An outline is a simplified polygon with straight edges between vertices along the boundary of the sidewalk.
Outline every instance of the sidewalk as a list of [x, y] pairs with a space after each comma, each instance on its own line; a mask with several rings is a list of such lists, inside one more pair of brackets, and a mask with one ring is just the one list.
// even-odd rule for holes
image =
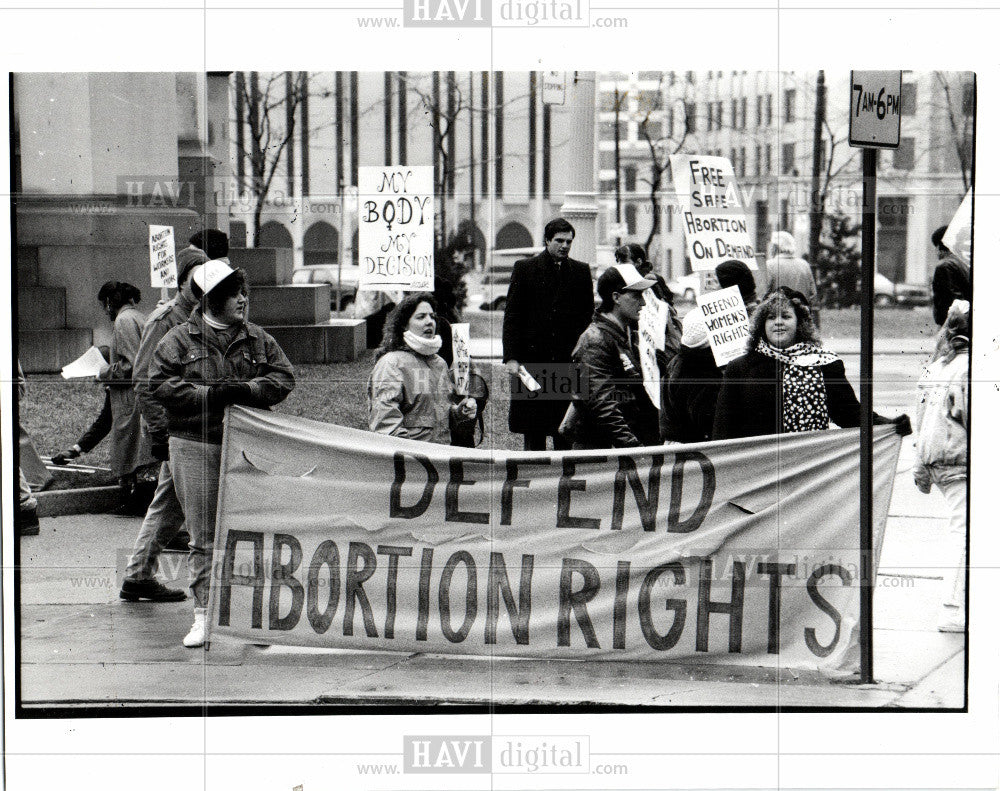
[[[26, 709], [51, 706], [218, 704], [495, 704], [810, 707], [962, 707], [964, 691], [964, 635], [937, 633], [935, 623], [943, 583], [939, 566], [945, 529], [944, 504], [940, 497], [919, 495], [911, 484], [908, 459], [903, 459], [897, 477], [875, 597], [875, 685], [834, 682], [810, 673], [642, 662], [583, 662], [450, 657], [437, 655], [258, 647], [214, 640], [210, 652], [185, 649], [180, 643], [191, 621], [191, 602], [127, 604], [119, 600], [115, 562], [123, 566], [141, 520], [94, 514], [41, 519], [41, 536], [21, 540], [21, 694]], [[168, 568], [183, 569], [184, 555], [170, 553], [162, 561]]]

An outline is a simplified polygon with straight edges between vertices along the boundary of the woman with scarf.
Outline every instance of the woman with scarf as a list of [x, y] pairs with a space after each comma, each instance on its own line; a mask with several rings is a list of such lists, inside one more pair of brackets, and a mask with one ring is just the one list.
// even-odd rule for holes
[[416, 293], [403, 298], [387, 318], [384, 337], [368, 382], [369, 426], [371, 431], [405, 438], [442, 444], [451, 444], [451, 429], [474, 420], [477, 409], [475, 399], [457, 394], [449, 367], [439, 354], [442, 344], [435, 317], [436, 305], [432, 294]]
[[[782, 288], [767, 297], [757, 308], [752, 318], [752, 330], [748, 353], [727, 365], [716, 408], [712, 439], [721, 439], [829, 429], [831, 422], [842, 428], [860, 426], [860, 404], [845, 374], [844, 363], [833, 353], [823, 349], [816, 334], [807, 300], [800, 292]], [[900, 435], [911, 434], [908, 416], [903, 415], [893, 421], [876, 414], [872, 417], [875, 424], [895, 423]]]

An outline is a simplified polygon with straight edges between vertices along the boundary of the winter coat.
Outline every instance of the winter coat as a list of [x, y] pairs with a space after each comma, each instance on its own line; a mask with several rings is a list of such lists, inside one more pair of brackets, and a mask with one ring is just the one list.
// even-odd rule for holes
[[722, 371], [717, 367], [710, 347], [689, 348], [682, 346], [679, 353], [669, 362], [661, 394], [661, 407], [659, 415], [660, 440], [685, 443], [706, 441], [711, 439], [718, 395], [722, 384]]
[[799, 291], [806, 297], [811, 305], [816, 305], [817, 289], [813, 275], [809, 265], [804, 259], [784, 253], [780, 253], [767, 261], [766, 266], [768, 277], [766, 292], [772, 292], [783, 286]]
[[948, 310], [955, 299], [971, 301], [972, 296], [970, 267], [953, 253], [949, 253], [946, 257], [940, 260], [935, 269], [932, 278], [933, 317], [936, 324], [941, 327], [946, 321]]
[[132, 387], [132, 377], [145, 318], [133, 305], [124, 305], [116, 315], [110, 349], [110, 369], [100, 378], [107, 384], [112, 417], [110, 465], [113, 472], [120, 477], [129, 475], [140, 467], [156, 462], [150, 452], [148, 439], [143, 439], [140, 423], [140, 414]]
[[183, 293], [178, 293], [174, 298], [156, 308], [147, 318], [136, 355], [133, 373], [133, 385], [139, 409], [143, 419], [143, 429], [153, 444], [167, 443], [169, 423], [167, 413], [161, 404], [151, 395], [149, 385], [149, 371], [154, 352], [160, 340], [172, 329], [188, 320], [197, 303], [185, 298]]
[[626, 330], [606, 314], [598, 314], [580, 338], [572, 355], [573, 361], [582, 368], [583, 392], [574, 395], [573, 407], [581, 412], [581, 422], [575, 439], [587, 448], [635, 447], [659, 444], [657, 413], [644, 388], [638, 352], [634, 344], [629, 342]]
[[[537, 255], [515, 262], [507, 295], [503, 326], [503, 361], [518, 360], [544, 386], [551, 381], [552, 372], [566, 373], [575, 344], [590, 322], [594, 307], [593, 282], [588, 264], [571, 259], [559, 264], [545, 250]], [[512, 432], [554, 435], [568, 405], [568, 400], [552, 398], [552, 393], [530, 394], [517, 377], [512, 379], [509, 427]]]
[[917, 459], [914, 465], [914, 478], [945, 483], [951, 480], [964, 479], [967, 475], [968, 451], [969, 377], [969, 357], [967, 349], [962, 349], [949, 363], [943, 359], [937, 360], [926, 367], [918, 385], [919, 402], [916, 411], [915, 425]]
[[368, 380], [367, 391], [369, 406], [369, 428], [374, 432], [410, 439], [448, 445], [451, 440], [452, 405], [463, 399], [456, 392], [449, 368], [439, 355], [420, 355], [407, 348], [388, 352], [378, 359]]
[[196, 309], [186, 322], [170, 330], [156, 346], [150, 368], [150, 386], [153, 396], [167, 411], [169, 436], [216, 444], [221, 444], [224, 406], [208, 406], [208, 393], [211, 385], [224, 382], [249, 383], [251, 395], [241, 404], [261, 409], [268, 409], [284, 400], [295, 386], [292, 365], [274, 338], [257, 325], [246, 322], [231, 330], [218, 331], [207, 324], [200, 309]]
[[[752, 349], [748, 354], [733, 361], [726, 366], [717, 402], [711, 439], [723, 439], [783, 433], [782, 369], [785, 364]], [[820, 367], [824, 379], [827, 411], [831, 422], [842, 428], [860, 426], [860, 404], [846, 376], [843, 361], [837, 360]], [[892, 422], [875, 414], [873, 420], [875, 424]]]

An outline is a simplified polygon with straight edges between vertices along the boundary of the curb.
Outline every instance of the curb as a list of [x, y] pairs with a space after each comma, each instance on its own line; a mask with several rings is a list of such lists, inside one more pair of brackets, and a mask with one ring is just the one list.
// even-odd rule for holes
[[50, 517], [80, 514], [93, 514], [110, 512], [121, 505], [120, 489], [118, 485], [36, 492], [35, 497], [38, 502], [37, 513], [39, 517]]

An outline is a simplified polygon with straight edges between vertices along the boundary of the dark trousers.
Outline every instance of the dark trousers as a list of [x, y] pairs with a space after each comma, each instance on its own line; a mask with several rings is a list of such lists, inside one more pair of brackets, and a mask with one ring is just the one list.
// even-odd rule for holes
[[[540, 432], [524, 433], [524, 451], [546, 451], [546, 434]], [[553, 443], [553, 450], [559, 451], [572, 449], [572, 443], [568, 441], [558, 434], [552, 435]]]

